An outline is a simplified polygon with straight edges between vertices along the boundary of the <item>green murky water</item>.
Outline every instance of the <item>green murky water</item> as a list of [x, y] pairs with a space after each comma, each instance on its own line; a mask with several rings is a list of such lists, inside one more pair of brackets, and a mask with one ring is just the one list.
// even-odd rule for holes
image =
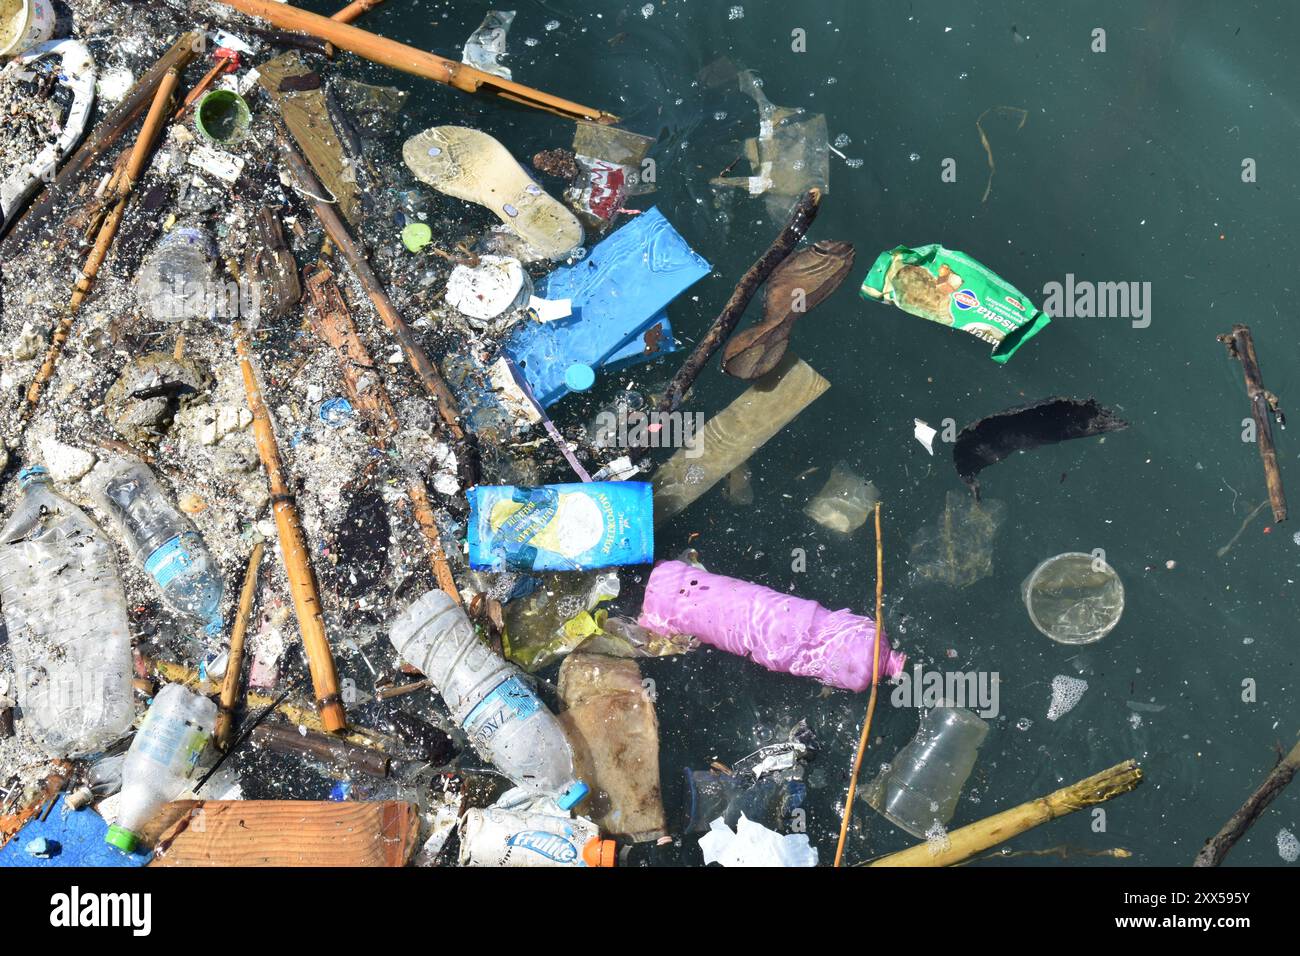
[[[960, 825], [1133, 757], [1148, 775], [1141, 789], [1106, 806], [1105, 820], [1079, 813], [1021, 837], [1015, 849], [1127, 847], [1138, 864], [1187, 864], [1294, 738], [1297, 722], [1296, 529], [1260, 514], [1223, 558], [1217, 555], [1265, 493], [1257, 447], [1240, 440], [1247, 407], [1240, 368], [1214, 339], [1237, 321], [1252, 325], [1267, 385], [1287, 403], [1297, 392], [1293, 278], [1284, 263], [1298, 196], [1292, 166], [1299, 100], [1291, 45], [1300, 11], [1271, 3], [1098, 2], [1094, 4], [782, 2], [682, 2], [629, 3], [520, 1], [508, 48], [516, 80], [622, 115], [627, 128], [657, 137], [658, 206], [715, 269], [671, 307], [672, 324], [687, 341], [699, 337], [743, 271], [779, 229], [760, 199], [708, 186], [758, 130], [754, 103], [733, 86], [708, 90], [694, 80], [718, 56], [759, 72], [772, 102], [822, 113], [849, 162], [832, 156], [830, 191], [810, 237], [852, 241], [859, 261], [848, 283], [797, 326], [790, 347], [831, 381], [832, 389], [753, 459], [755, 503], [736, 508], [718, 487], [660, 531], [656, 553], [672, 557], [691, 542], [710, 569], [867, 613], [874, 602], [874, 542], [865, 528], [844, 539], [809, 521], [802, 508], [839, 460], [873, 482], [884, 498], [886, 615], [894, 641], [925, 667], [999, 674], [999, 711], [952, 825]], [[680, 767], [741, 757], [806, 717], [824, 747], [809, 780], [808, 832], [829, 862], [866, 699], [708, 651], [642, 665], [657, 687], [668, 812], [680, 812]], [[1005, 407], [1052, 395], [1094, 396], [1133, 424], [1127, 431], [1016, 455], [982, 474], [984, 494], [1008, 505], [989, 576], [965, 591], [908, 581], [907, 542], [961, 485], [942, 442], [931, 459], [911, 436], [913, 417], [960, 425]], [[935, 242], [971, 253], [1040, 302], [1047, 282], [1149, 282], [1149, 325], [1120, 318], [1060, 318], [1000, 368], [977, 340], [858, 298], [855, 289], [879, 250]], [[1128, 604], [1118, 627], [1097, 645], [1057, 646], [1033, 628], [1019, 598], [1020, 582], [1044, 557], [1101, 548], [1124, 582]], [[521, 156], [571, 142], [569, 123], [353, 62], [347, 72], [412, 90], [410, 128], [447, 123], [478, 125]], [[366, 15], [362, 26], [454, 58], [487, 6], [400, 0]], [[1282, 796], [1229, 858], [1232, 864], [1278, 864], [1277, 832], [1300, 826], [1300, 795]], [[918, 714], [884, 701], [863, 778], [911, 739]], [[912, 840], [860, 804], [849, 859], [901, 848]], [[700, 383], [691, 408], [712, 414], [743, 389], [713, 366]], [[1084, 679], [1089, 686], [1076, 708], [1054, 722], [1046, 718], [1055, 675]], [[672, 358], [599, 385], [593, 404], [628, 383], [660, 388], [677, 365]], [[1300, 476], [1294, 440], [1278, 433], [1283, 478]], [[975, 121], [999, 105], [1026, 112], [991, 111], [982, 122], [997, 169], [986, 201], [988, 162]], [[592, 404], [555, 408], [557, 421], [580, 420]], [[807, 571], [792, 571], [793, 549], [807, 551]], [[1242, 182], [1243, 160], [1254, 159], [1257, 182]], [[806, 53], [792, 51], [793, 30], [805, 31]], [[1105, 29], [1106, 51], [1093, 53], [1095, 27]], [[330, 13], [337, 0], [306, 5]]]

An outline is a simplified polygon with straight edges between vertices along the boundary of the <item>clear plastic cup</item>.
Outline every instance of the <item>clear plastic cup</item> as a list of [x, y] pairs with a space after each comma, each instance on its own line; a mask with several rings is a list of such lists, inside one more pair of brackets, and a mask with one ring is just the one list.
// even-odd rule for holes
[[1021, 593], [1031, 621], [1040, 632], [1057, 642], [1074, 645], [1094, 643], [1105, 637], [1119, 622], [1124, 606], [1124, 588], [1116, 572], [1101, 558], [1088, 553], [1072, 552], [1058, 555], [1040, 563], [1022, 584]]
[[978, 750], [988, 733], [988, 724], [972, 711], [963, 708], [940, 706], [923, 713], [916, 735], [874, 779], [863, 794], [868, 804], [891, 822], [919, 839], [926, 839], [937, 824], [944, 826], [952, 819], [963, 788], [975, 764]]

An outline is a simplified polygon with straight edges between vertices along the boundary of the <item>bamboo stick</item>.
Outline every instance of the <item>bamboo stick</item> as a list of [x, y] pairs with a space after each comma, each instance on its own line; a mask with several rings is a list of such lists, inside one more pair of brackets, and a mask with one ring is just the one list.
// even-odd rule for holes
[[23, 245], [32, 231], [48, 216], [56, 201], [71, 193], [74, 182], [119, 140], [154, 100], [157, 88], [170, 71], [183, 71], [203, 50], [204, 38], [200, 31], [183, 34], [164, 55], [134, 85], [119, 104], [101, 120], [91, 134], [65, 163], [40, 200], [33, 204], [19, 220], [11, 219], [0, 227], [0, 237], [11, 228], [5, 244]]
[[477, 92], [484, 87], [504, 98], [569, 118], [607, 124], [617, 123], [618, 117], [514, 82], [377, 35], [350, 25], [272, 0], [218, 0], [244, 14], [265, 20], [282, 29], [304, 32], [376, 63], [419, 76], [471, 93]]
[[332, 15], [329, 19], [346, 24], [351, 24], [363, 14], [380, 5], [385, 0], [353, 0], [349, 4]]
[[295, 500], [287, 485], [270, 414], [263, 401], [247, 340], [241, 324], [236, 322], [234, 326], [235, 349], [239, 359], [248, 406], [253, 416], [254, 437], [268, 480], [280, 551], [290, 589], [300, 633], [302, 637], [321, 720], [326, 731], [335, 733], [346, 729], [346, 720], [336, 671], [322, 613], [317, 584]]
[[408, 485], [408, 494], [411, 499], [416, 520], [428, 544], [436, 579], [440, 588], [458, 604], [462, 604], [460, 593], [451, 570], [429, 499], [427, 489], [423, 480], [418, 476], [413, 476]]
[[259, 567], [264, 551], [264, 543], [260, 541], [255, 544], [249, 559], [236, 616], [231, 635], [227, 666], [224, 674], [214, 738], [219, 749], [225, 751], [229, 747], [233, 725], [234, 709], [241, 691], [245, 638], [257, 585]]
[[1242, 324], [1234, 324], [1230, 332], [1219, 336], [1218, 340], [1227, 346], [1230, 357], [1238, 359], [1242, 364], [1252, 415], [1256, 428], [1256, 437], [1265, 472], [1266, 482], [1275, 522], [1283, 522], [1287, 516], [1287, 504], [1281, 480], [1274, 443], [1270, 416], [1276, 417], [1280, 425], [1285, 426], [1285, 420], [1276, 397], [1264, 387], [1250, 328]]
[[1134, 790], [1143, 780], [1141, 768], [1131, 759], [1052, 793], [950, 832], [945, 847], [936, 850], [926, 843], [870, 861], [869, 866], [937, 867], [953, 865], [1053, 819], [1106, 801]]
[[73, 320], [78, 309], [89, 293], [121, 223], [128, 203], [164, 124], [169, 103], [179, 81], [179, 71], [175, 67], [166, 73], [159, 84], [147, 116], [132, 149], [123, 178], [119, 184], [117, 201], [101, 226], [94, 246], [89, 254], [77, 280], [65, 314], [57, 323], [43, 363], [28, 388], [25, 403], [20, 413], [23, 423], [29, 419], [37, 404], [70, 335]]
[[1215, 836], [1208, 841], [1198, 854], [1193, 864], [1194, 867], [1217, 867], [1236, 843], [1283, 789], [1289, 785], [1300, 769], [1300, 743], [1297, 743], [1267, 776], [1263, 782]]
[[836, 869], [841, 866], [843, 851], [853, 810], [857, 783], [865, 753], [869, 743], [870, 732], [877, 700], [879, 677], [880, 646], [883, 629], [883, 553], [881, 534], [880, 504], [877, 500], [875, 507], [876, 559], [876, 591], [872, 681], [867, 711], [854, 761], [833, 865]]

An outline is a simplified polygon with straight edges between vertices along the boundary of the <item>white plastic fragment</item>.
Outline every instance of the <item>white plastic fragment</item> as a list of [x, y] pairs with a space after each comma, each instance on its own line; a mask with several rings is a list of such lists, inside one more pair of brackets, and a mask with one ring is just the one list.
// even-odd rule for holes
[[819, 853], [810, 844], [807, 834], [780, 834], [750, 820], [742, 814], [734, 833], [721, 816], [710, 823], [710, 831], [699, 840], [705, 864], [717, 862], [726, 867], [816, 867]]
[[533, 318], [540, 322], [549, 322], [567, 317], [572, 314], [572, 300], [568, 298], [562, 299], [549, 300], [534, 295], [529, 297], [528, 309]]
[[925, 448], [930, 455], [934, 455], [933, 444], [934, 439], [938, 431], [920, 419], [914, 419], [914, 436]]
[[198, 145], [193, 149], [188, 158], [189, 164], [229, 184], [233, 184], [239, 178], [245, 164], [242, 158], [206, 145]]

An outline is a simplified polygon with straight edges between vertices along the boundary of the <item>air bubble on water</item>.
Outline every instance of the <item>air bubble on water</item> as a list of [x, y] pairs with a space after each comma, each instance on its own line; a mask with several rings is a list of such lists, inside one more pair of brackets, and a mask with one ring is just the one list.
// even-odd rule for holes
[[1075, 707], [1087, 689], [1088, 685], [1086, 681], [1064, 675], [1056, 675], [1052, 681], [1052, 696], [1047, 715], [1047, 720], [1054, 721], [1067, 713]]
[[1136, 712], [1129, 715], [1129, 722], [1132, 729], [1136, 730], [1140, 728], [1142, 724], [1142, 716]]
[[655, 11], [654, 3], [646, 3], [641, 9], [641, 13], [644, 18], [648, 18], [652, 16]]
[[921, 157], [919, 153], [913, 152], [909, 154], [909, 161], [914, 163], [919, 161]]
[[706, 474], [705, 469], [700, 465], [694, 464], [688, 467], [685, 476], [685, 480], [687, 484], [697, 484], [704, 480]]
[[1285, 862], [1293, 863], [1300, 859], [1300, 840], [1290, 831], [1284, 828], [1277, 833], [1277, 843], [1279, 855]]
[[744, 7], [737, 5], [730, 8], [728, 14], [728, 20], [736, 20], [743, 19], [744, 15]]
[[851, 139], [847, 134], [841, 133], [835, 139], [833, 145], [837, 148], [843, 148], [851, 144]]
[[861, 168], [864, 164], [864, 160], [861, 158], [852, 158], [845, 160], [845, 165], [850, 168]]
[[1297, 531], [1293, 536], [1293, 542], [1298, 545], [1300, 545], [1300, 531]]
[[719, 110], [713, 114], [713, 118], [717, 121], [721, 121], [726, 119], [728, 114], [724, 111]]
[[963, 72], [958, 75], [958, 80], [964, 80], [968, 78], [968, 73]]
[[833, 76], [827, 77], [826, 81], [826, 85], [830, 86], [831, 85], [835, 85], [837, 82], [837, 78]]
[[937, 855], [949, 849], [951, 845], [947, 830], [941, 822], [936, 820], [930, 828], [926, 830], [925, 837], [931, 856]]
[[556, 604], [556, 608], [562, 620], [567, 621], [581, 613], [584, 609], [584, 602], [582, 597], [575, 595], [566, 595], [558, 600]]
[[794, 161], [791, 165], [792, 170], [797, 171], [802, 170], [805, 164], [803, 160], [799, 159]]
[[536, 38], [532, 37], [527, 37], [524, 41], [525, 45], [529, 47], [534, 47], [540, 44], [540, 40]]
[[1026, 717], [1023, 717], [1017, 720], [1015, 725], [1017, 730], [1026, 731], [1032, 726], [1032, 720]]
[[561, 24], [558, 20], [550, 20], [545, 25], [545, 30], [549, 32], [560, 28]]

